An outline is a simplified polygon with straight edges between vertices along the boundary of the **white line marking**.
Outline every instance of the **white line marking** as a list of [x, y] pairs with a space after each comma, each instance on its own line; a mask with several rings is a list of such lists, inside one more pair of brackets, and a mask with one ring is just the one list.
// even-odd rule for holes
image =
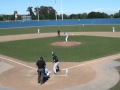
[[57, 76], [66, 76], [66, 74], [64, 75], [54, 75]]
[[66, 73], [68, 73], [68, 69], [67, 68]]
[[27, 77], [32, 76], [34, 76], [30, 74], [33, 72], [33, 68], [32, 71], [31, 69], [27, 75]]
[[[31, 69], [27, 75], [26, 74], [27, 77], [32, 76], [38, 76], [37, 71], [33, 69], [32, 70]], [[51, 74], [51, 71], [48, 71], [49, 74]], [[32, 73], [36, 73], [37, 74], [32, 74]]]
[[62, 69], [60, 70], [65, 70], [65, 74], [61, 75], [57, 75], [57, 73], [55, 76], [53, 72], [52, 77], [57, 76], [67, 76], [66, 69]]
[[37, 70], [37, 69], [27, 65], [23, 64], [19, 62], [14, 61], [10, 59], [2, 57], [0, 57], [1, 58], [11, 62], [16, 63], [23, 66], [36, 70]]
[[67, 76], [68, 74], [68, 70], [71, 69], [78, 67], [84, 66], [90, 64], [98, 62], [104, 61], [110, 58], [115, 59], [120, 58], [120, 55], [118, 54], [110, 56], [107, 57], [99, 58], [97, 58], [101, 60], [96, 60], [96, 59], [92, 61], [88, 61], [87, 63], [85, 62], [82, 64], [76, 65], [78, 66], [74, 66], [67, 68], [61, 70], [66, 70], [66, 74], [62, 76]]
[[[87, 63], [85, 62], [82, 64], [76, 65], [78, 66], [74, 66], [67, 68], [61, 70], [66, 70], [66, 71], [65, 75], [54, 75], [57, 76], [67, 76], [68, 74], [68, 70], [71, 69], [78, 67], [79, 67], [90, 64], [98, 62], [104, 61], [110, 58], [115, 59], [120, 58], [120, 54], [115, 54], [117, 55], [107, 56], [109, 57], [97, 58], [101, 60], [96, 60], [96, 59], [92, 61], [88, 61]], [[11, 62], [17, 63], [17, 64], [33, 69], [28, 73], [31, 73], [27, 75], [30, 76], [28, 75], [32, 76], [30, 75], [33, 70], [37, 70], [37, 69], [27, 65], [14, 61], [13, 60], [2, 57], [0, 57], [1, 58], [7, 60]], [[52, 76], [54, 76], [53, 74]]]
[[58, 76], [67, 76], [68, 69], [63, 69], [61, 70], [66, 70], [65, 73], [65, 75], [55, 75]]
[[65, 69], [72, 69], [78, 67], [79, 67], [90, 64], [98, 62], [104, 61], [110, 58], [113, 59], [115, 59], [120, 58], [120, 55], [118, 53], [117, 55], [107, 56], [109, 57], [97, 58], [101, 60], [96, 60], [96, 59], [92, 61], [86, 62], [88, 63], [84, 62], [83, 64], [80, 64], [76, 66], [73, 66]]

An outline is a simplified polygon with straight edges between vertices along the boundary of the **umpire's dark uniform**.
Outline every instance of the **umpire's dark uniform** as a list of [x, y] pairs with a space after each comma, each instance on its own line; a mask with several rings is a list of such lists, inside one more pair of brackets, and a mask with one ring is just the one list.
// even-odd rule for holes
[[39, 59], [36, 64], [38, 68], [37, 72], [38, 70], [38, 83], [39, 83], [43, 84], [44, 82], [44, 69], [46, 64], [42, 57], [40, 57], [40, 61]]

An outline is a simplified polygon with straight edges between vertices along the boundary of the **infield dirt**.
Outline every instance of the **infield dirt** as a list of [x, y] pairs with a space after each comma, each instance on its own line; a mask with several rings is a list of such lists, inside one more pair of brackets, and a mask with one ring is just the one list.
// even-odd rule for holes
[[[60, 71], [57, 75], [53, 75], [51, 72], [51, 76], [50, 78], [47, 82], [42, 85], [38, 84], [37, 81], [37, 73], [35, 69], [32, 69], [28, 67], [26, 67], [22, 65], [9, 61], [10, 60], [24, 64], [25, 65], [27, 65], [31, 67], [36, 68], [36, 67], [35, 63], [32, 63], [24, 62], [20, 60], [15, 59], [11, 57], [3, 56], [5, 55], [0, 55], [0, 66], [2, 63], [2, 67], [5, 68], [6, 68], [6, 64], [12, 67], [10, 67], [3, 71], [4, 70], [0, 68], [0, 87], [6, 87], [10, 88], [14, 90], [41, 90], [39, 89], [48, 90], [62, 90], [68, 88], [70, 88], [77, 86], [83, 85], [90, 82], [95, 79], [97, 75], [96, 70], [99, 72], [100, 68], [96, 66], [98, 65], [102, 65], [102, 63], [106, 63], [116, 59], [112, 59], [108, 57], [106, 61], [104, 61], [93, 63], [88, 64], [79, 66], [83, 62], [60, 62], [61, 72]], [[47, 37], [56, 36], [56, 33], [41, 33], [40, 35], [36, 34], [18, 35], [16, 35], [0, 36], [0, 41], [3, 42], [14, 40], [28, 39], [35, 38], [40, 38]], [[94, 33], [86, 32], [87, 33], [83, 32], [75, 33], [74, 34], [75, 35], [91, 35], [96, 36], [113, 37], [120, 38], [120, 33], [118, 32], [113, 33], [111, 32], [92, 32]], [[52, 62], [48, 62], [47, 65], [48, 69], [52, 72], [53, 70], [53, 64]], [[107, 77], [103, 76], [98, 76], [105, 79]], [[69, 35], [73, 35], [73, 34], [73, 32], [70, 32]], [[66, 71], [68, 68], [68, 72], [66, 75]], [[116, 56], [119, 56], [115, 58], [119, 58], [120, 56], [118, 55]], [[72, 89], [74, 90], [78, 90], [80, 89]], [[98, 68], [97, 69], [95, 69], [96, 67]], [[8, 58], [9, 60], [7, 60]], [[86, 61], [85, 63], [87, 63]], [[111, 87], [110, 85], [109, 87]], [[73, 67], [75, 68], [72, 68]], [[63, 69], [65, 70], [62, 70]], [[117, 81], [116, 82], [117, 84]]]

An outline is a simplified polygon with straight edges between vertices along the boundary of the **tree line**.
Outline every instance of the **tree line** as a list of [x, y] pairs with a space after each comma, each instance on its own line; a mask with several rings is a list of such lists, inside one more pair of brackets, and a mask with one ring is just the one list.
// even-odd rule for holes
[[[50, 7], [46, 6], [42, 6], [33, 8], [32, 6], [31, 6], [27, 8], [27, 10], [29, 14], [25, 15], [21, 15], [17, 12], [19, 11], [14, 11], [12, 15], [0, 15], [0, 21], [12, 20], [16, 20], [16, 17], [15, 17], [17, 14], [17, 20], [22, 20], [22, 16], [31, 16], [32, 21], [33, 20], [38, 20], [36, 19], [43, 20], [54, 20], [56, 17], [57, 14], [57, 19], [61, 19], [62, 17], [61, 13], [60, 15], [58, 15], [56, 10], [52, 7], [48, 6]], [[63, 18], [66, 19], [86, 19], [101, 18], [120, 18], [120, 9], [119, 11], [113, 14], [108, 15], [107, 13], [101, 12], [96, 12], [92, 11], [89, 13], [84, 13], [74, 14], [66, 15], [68, 14], [63, 14]]]

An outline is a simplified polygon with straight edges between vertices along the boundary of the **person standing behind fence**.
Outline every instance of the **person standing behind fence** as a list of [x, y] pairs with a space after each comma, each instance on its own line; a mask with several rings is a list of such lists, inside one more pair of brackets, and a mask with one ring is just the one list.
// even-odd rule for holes
[[38, 68], [37, 73], [38, 71], [38, 83], [39, 83], [43, 84], [44, 82], [44, 69], [46, 65], [45, 60], [44, 62], [43, 57], [39, 57], [41, 58], [36, 62], [36, 64]]

